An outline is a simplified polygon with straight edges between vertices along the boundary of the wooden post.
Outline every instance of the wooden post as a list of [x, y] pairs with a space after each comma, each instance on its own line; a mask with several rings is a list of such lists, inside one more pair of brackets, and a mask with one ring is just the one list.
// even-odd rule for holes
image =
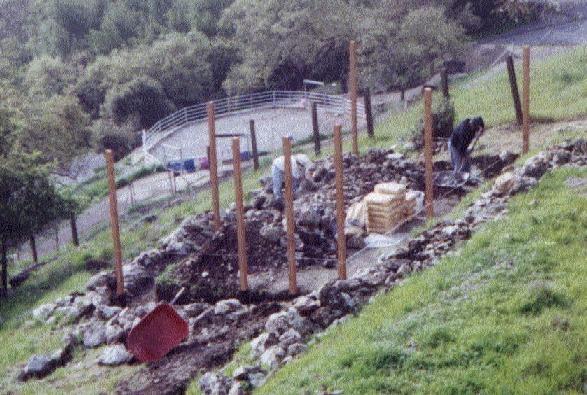
[[31, 235], [29, 239], [30, 246], [33, 263], [37, 264], [38, 262], [38, 255], [36, 245], [35, 235]]
[[124, 295], [124, 282], [122, 266], [122, 254], [120, 238], [120, 233], [117, 202], [117, 195], [114, 170], [114, 162], [112, 150], [106, 150], [105, 154], [107, 165], [107, 173], [109, 188], [109, 196], [112, 230], [113, 244], [115, 263], [116, 287], [116, 296], [120, 298]]
[[251, 119], [250, 122], [250, 130], [251, 138], [252, 152], [254, 169], [255, 171], [259, 170], [259, 161], [257, 143], [255, 125], [255, 121]]
[[54, 228], [55, 236], [55, 242], [56, 250], [59, 251], [59, 246], [60, 248], [59, 241], [59, 224], [56, 224]]
[[516, 115], [517, 124], [520, 126], [523, 125], [523, 114], [521, 102], [518, 88], [517, 79], [515, 71], [514, 62], [512, 55], [510, 55], [506, 58], [507, 68], [512, 95], [513, 97], [514, 107]]
[[357, 63], [357, 46], [356, 41], [352, 40], [349, 46], [349, 57], [350, 61], [349, 76], [349, 81], [351, 101], [351, 120], [352, 142], [352, 151], [354, 155], [359, 155], [358, 138], [357, 97], [358, 86]]
[[171, 194], [173, 195], [175, 194], [174, 185], [174, 172], [172, 171], [168, 171], [168, 178], [170, 189]]
[[209, 102], [207, 107], [208, 117], [209, 141], [209, 165], [212, 194], [212, 207], [214, 218], [214, 224], [217, 231], [221, 228], [220, 212], [219, 191], [218, 179], [217, 158], [216, 138], [215, 121], [215, 108], [213, 102]]
[[75, 212], [71, 212], [70, 217], [70, 223], [72, 235], [72, 241], [75, 247], [79, 246], [79, 241], [77, 225], [76, 216]]
[[291, 142], [288, 137], [284, 137], [283, 140], [284, 165], [285, 187], [285, 205], [287, 228], [287, 250], [289, 277], [289, 293], [296, 296], [299, 292], [297, 285], [297, 272], [295, 250], [296, 250], [295, 235], [294, 213], [293, 200], [294, 200], [293, 187], [291, 159]]
[[238, 254], [240, 279], [240, 289], [243, 293], [248, 290], [248, 269], [245, 226], [243, 195], [243, 191], [241, 175], [240, 146], [240, 138], [237, 137], [232, 139], [232, 147], [234, 174], [235, 200], [236, 204], [237, 224]]
[[523, 50], [523, 146], [522, 153], [524, 154], [528, 153], [529, 149], [530, 119], [530, 49], [527, 45]]
[[432, 109], [432, 88], [425, 88], [424, 93], [424, 104], [425, 134], [424, 138], [425, 142], [425, 185], [427, 219], [432, 219], [434, 215], [434, 211], [433, 204], [434, 200], [433, 193], [433, 164], [432, 160], [433, 150], [433, 132]]
[[340, 280], [347, 280], [346, 261], [346, 256], [345, 213], [343, 183], [343, 168], [342, 145], [342, 128], [339, 122], [334, 127], [334, 146], [335, 150], [334, 159], [335, 164], [336, 204], [337, 231], [338, 275]]
[[443, 97], [448, 98], [449, 98], [450, 95], [449, 90], [449, 85], [448, 72], [446, 68], [444, 68], [441, 72], [441, 85], [442, 89]]
[[134, 193], [134, 188], [132, 180], [129, 184], [129, 188], [128, 186], [129, 191], [131, 206], [132, 208], [135, 204]]
[[365, 91], [364, 97], [365, 115], [366, 116], [368, 136], [372, 138], [374, 137], [374, 127], [372, 110], [372, 106], [370, 89], [368, 87]]
[[0, 295], [5, 297], [8, 296], [8, 261], [7, 256], [8, 250], [7, 243], [3, 238], [0, 242], [0, 262], [2, 275], [2, 291]]
[[314, 140], [314, 146], [316, 156], [320, 155], [321, 151], [321, 147], [319, 127], [318, 120], [318, 104], [315, 102], [313, 102], [311, 107], [312, 115], [313, 136]]

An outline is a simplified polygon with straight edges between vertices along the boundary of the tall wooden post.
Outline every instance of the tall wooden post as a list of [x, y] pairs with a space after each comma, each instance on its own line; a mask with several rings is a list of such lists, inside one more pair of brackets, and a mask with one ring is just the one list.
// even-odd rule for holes
[[218, 180], [217, 157], [216, 139], [215, 120], [215, 108], [213, 102], [209, 102], [207, 107], [209, 136], [209, 165], [212, 195], [212, 207], [214, 218], [214, 224], [217, 231], [221, 228], [220, 213], [219, 190]]
[[240, 146], [240, 138], [237, 137], [232, 139], [232, 147], [234, 174], [235, 199], [236, 205], [237, 225], [238, 254], [240, 281], [240, 290], [244, 292], [248, 290], [248, 267], [246, 242], [245, 221], [244, 214], [243, 191], [241, 173]]
[[441, 71], [441, 87], [442, 89], [443, 97], [448, 98], [450, 97], [449, 88], [448, 70], [445, 68]]
[[433, 191], [433, 146], [433, 130], [432, 107], [432, 88], [424, 88], [424, 113], [425, 126], [424, 130], [425, 152], [425, 180], [426, 210], [428, 219], [432, 219], [434, 215], [433, 202], [434, 202]]
[[367, 124], [367, 126], [368, 136], [372, 138], [374, 137], [374, 126], [372, 110], [372, 106], [370, 89], [366, 88], [364, 98], [365, 113]]
[[38, 262], [38, 255], [36, 245], [35, 235], [31, 235], [29, 239], [30, 246], [31, 250], [32, 259], [35, 264], [39, 263]]
[[0, 255], [1, 277], [2, 287], [0, 295], [4, 297], [8, 295], [8, 261], [7, 257], [8, 249], [6, 241], [3, 238], [0, 242]]
[[106, 150], [105, 154], [107, 166], [107, 173], [109, 188], [109, 198], [112, 230], [113, 244], [115, 263], [116, 287], [116, 294], [120, 299], [124, 294], [124, 280], [122, 266], [122, 252], [121, 248], [119, 223], [117, 201], [117, 195], [114, 170], [114, 162], [112, 150]]
[[70, 217], [70, 223], [72, 235], [72, 241], [75, 247], [79, 246], [79, 241], [77, 225], [76, 216], [75, 212], [71, 212]]
[[251, 138], [252, 152], [254, 169], [256, 172], [259, 168], [259, 161], [257, 143], [256, 133], [255, 126], [255, 121], [251, 119], [250, 122], [250, 132]]
[[345, 223], [346, 216], [345, 213], [344, 199], [343, 182], [344, 184], [343, 175], [342, 134], [342, 128], [339, 122], [334, 127], [334, 146], [335, 150], [334, 159], [335, 164], [336, 204], [337, 232], [338, 272], [339, 280], [347, 280], [346, 259], [346, 246]]
[[352, 151], [354, 155], [359, 155], [358, 138], [357, 98], [358, 92], [358, 83], [357, 60], [357, 46], [356, 41], [352, 40], [349, 46], [349, 57], [350, 61], [349, 76], [349, 82], [351, 101], [351, 121], [352, 143]]
[[314, 147], [315, 153], [317, 156], [320, 155], [321, 151], [321, 147], [319, 127], [318, 118], [318, 104], [315, 102], [313, 102], [311, 107], [312, 113], [312, 125], [313, 129]]
[[521, 102], [518, 88], [517, 79], [515, 71], [514, 62], [512, 55], [509, 55], [506, 59], [507, 68], [509, 79], [510, 86], [513, 99], [516, 116], [517, 123], [519, 126], [523, 125], [523, 114]]
[[287, 227], [287, 249], [289, 280], [289, 293], [296, 296], [299, 292], [297, 285], [297, 272], [295, 251], [296, 247], [295, 239], [294, 208], [293, 204], [294, 198], [291, 159], [292, 155], [291, 150], [291, 142], [289, 138], [285, 137], [283, 139], [284, 165], [285, 187], [285, 191], [284, 195], [285, 199], [285, 207]]
[[530, 49], [527, 45], [523, 50], [523, 146], [522, 153], [524, 154], [528, 153], [529, 149], [530, 120]]

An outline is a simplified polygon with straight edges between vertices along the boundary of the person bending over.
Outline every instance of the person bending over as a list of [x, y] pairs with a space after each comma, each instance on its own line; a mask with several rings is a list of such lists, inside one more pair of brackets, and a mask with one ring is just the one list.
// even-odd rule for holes
[[[283, 197], [284, 175], [284, 170], [285, 160], [284, 156], [280, 156], [273, 161], [272, 166], [272, 180], [274, 201], [277, 206], [283, 206]], [[307, 169], [312, 165], [312, 161], [304, 154], [297, 154], [291, 156], [292, 179], [294, 192], [298, 189], [301, 183], [305, 179]]]
[[[455, 128], [449, 140], [448, 144], [453, 170], [455, 176], [463, 172], [470, 172], [471, 161], [470, 156], [473, 151], [478, 140], [484, 132], [485, 125], [483, 119], [480, 117], [472, 119], [466, 119]], [[470, 145], [474, 141], [473, 146]]]

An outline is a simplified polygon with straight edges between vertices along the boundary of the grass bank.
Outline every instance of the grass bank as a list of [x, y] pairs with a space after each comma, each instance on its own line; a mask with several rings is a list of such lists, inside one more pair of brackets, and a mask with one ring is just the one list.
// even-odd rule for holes
[[587, 349], [587, 291], [582, 280], [587, 274], [587, 261], [584, 250], [587, 239], [587, 189], [570, 189], [565, 182], [571, 177], [587, 177], [587, 171], [564, 169], [546, 176], [534, 191], [514, 198], [510, 205], [508, 217], [490, 224], [477, 234], [455, 255], [445, 258], [434, 268], [412, 277], [401, 286], [378, 298], [357, 317], [346, 324], [332, 330], [304, 355], [285, 367], [257, 393], [262, 394], [299, 394], [324, 388], [358, 394], [403, 393], [527, 393], [540, 394], [581, 392], [587, 379], [586, 359]]

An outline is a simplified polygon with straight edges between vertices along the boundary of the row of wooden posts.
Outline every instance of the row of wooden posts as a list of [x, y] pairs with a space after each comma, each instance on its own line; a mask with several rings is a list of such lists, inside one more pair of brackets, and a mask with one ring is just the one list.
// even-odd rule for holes
[[[282, 138], [284, 161], [285, 189], [285, 212], [287, 232], [287, 252], [289, 287], [290, 294], [294, 295], [298, 294], [296, 259], [294, 196], [291, 161], [292, 151], [290, 138]], [[336, 199], [338, 277], [343, 280], [347, 278], [346, 261], [345, 213], [344, 192], [342, 128], [338, 121], [334, 128], [334, 152]], [[240, 146], [240, 137], [233, 137], [232, 147], [236, 209], [240, 291], [248, 291], [248, 266]], [[433, 172], [433, 135], [432, 88], [428, 87], [424, 89], [424, 145], [425, 169], [425, 206], [427, 218], [431, 219], [434, 215]], [[122, 297], [124, 293], [124, 284], [114, 171], [113, 153], [108, 149], [105, 154], [107, 165], [107, 173], [110, 192], [110, 206], [117, 286], [117, 295]], [[214, 103], [210, 102], [207, 108], [208, 115], [210, 178], [211, 182], [213, 222], [216, 230], [220, 230], [222, 226], [220, 213], [219, 183], [217, 166], [216, 137], [216, 121]], [[523, 134], [522, 153], [527, 153], [529, 148], [530, 68], [530, 47], [525, 47], [523, 53], [523, 106], [521, 110], [521, 119]], [[350, 42], [350, 87], [352, 108], [351, 115], [352, 150], [354, 155], [359, 155], [357, 120], [357, 96], [356, 43]], [[516, 100], [517, 88], [512, 60], [508, 58], [507, 64], [511, 82], [513, 73], [512, 91], [517, 115], [520, 100]], [[257, 149], [253, 121], [251, 121], [252, 144], [255, 158]], [[445, 73], [443, 77], [443, 94], [448, 97], [448, 79]], [[315, 103], [312, 108], [312, 118], [317, 118]], [[255, 168], [258, 168], [258, 159], [255, 159]], [[319, 137], [315, 143], [319, 148]]]

